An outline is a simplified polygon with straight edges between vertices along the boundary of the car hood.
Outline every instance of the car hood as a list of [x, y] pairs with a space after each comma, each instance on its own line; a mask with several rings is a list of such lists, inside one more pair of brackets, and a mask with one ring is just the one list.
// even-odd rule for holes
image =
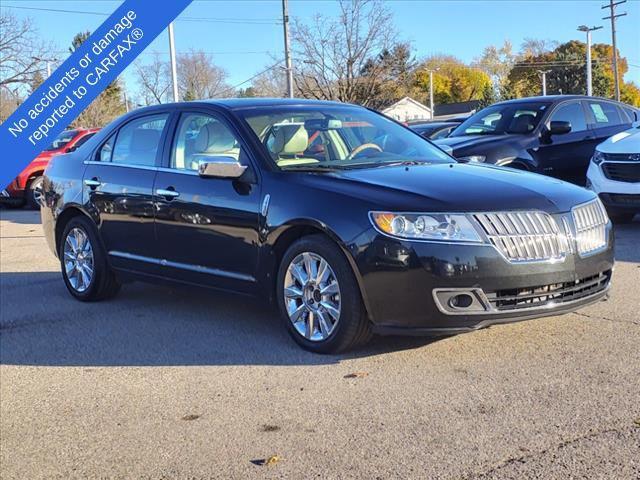
[[631, 129], [621, 132], [611, 137], [602, 143], [598, 145], [597, 150], [598, 150], [604, 153], [640, 154], [640, 128], [631, 128]]
[[450, 137], [435, 140], [436, 145], [446, 145], [456, 150], [460, 148], [464, 148], [470, 146], [477, 146], [494, 143], [498, 141], [504, 141], [505, 139], [513, 137], [513, 135], [506, 134], [504, 135], [474, 135]]
[[593, 192], [559, 180], [523, 171], [481, 164], [466, 164], [452, 163], [426, 165], [385, 167], [340, 171], [329, 174], [311, 174], [312, 181], [322, 183], [322, 188], [338, 190], [342, 193], [363, 199], [377, 208], [410, 211], [458, 211], [465, 212], [519, 210], [539, 210], [551, 213], [568, 212], [575, 205], [594, 199]]

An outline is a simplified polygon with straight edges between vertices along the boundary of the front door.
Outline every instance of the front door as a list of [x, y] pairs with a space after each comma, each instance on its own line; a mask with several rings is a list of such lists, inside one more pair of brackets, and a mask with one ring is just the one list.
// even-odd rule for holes
[[168, 276], [179, 280], [250, 293], [256, 291], [255, 274], [257, 266], [259, 243], [260, 188], [256, 183], [224, 178], [206, 178], [198, 175], [198, 163], [204, 160], [214, 160], [218, 157], [232, 157], [251, 168], [251, 164], [237, 136], [223, 119], [209, 113], [194, 111], [182, 113], [176, 129], [170, 151], [166, 158], [164, 167], [159, 170], [155, 183], [154, 201], [156, 206], [156, 231], [159, 254]]
[[160, 147], [169, 114], [161, 113], [133, 119], [113, 133], [98, 149], [88, 164], [83, 178], [85, 199], [88, 210], [98, 217], [97, 224], [111, 262], [114, 267], [141, 271], [153, 270], [153, 260], [155, 253], [153, 186], [161, 153]]
[[557, 178], [581, 185], [585, 184], [586, 173], [593, 150], [592, 144], [594, 136], [592, 131], [589, 127], [583, 105], [579, 99], [559, 105], [550, 115], [547, 127], [553, 121], [563, 121], [571, 123], [571, 131], [565, 134], [552, 136], [546, 139], [542, 139], [538, 153], [540, 164], [544, 173]]

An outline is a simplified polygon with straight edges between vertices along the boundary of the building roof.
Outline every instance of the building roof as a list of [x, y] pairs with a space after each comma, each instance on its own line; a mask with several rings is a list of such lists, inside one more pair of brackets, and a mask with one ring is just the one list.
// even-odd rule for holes
[[412, 104], [425, 111], [431, 113], [431, 109], [427, 106], [416, 100], [410, 97], [406, 96], [401, 99], [388, 106], [381, 110], [384, 113], [391, 110], [395, 107], [403, 104], [408, 103]]

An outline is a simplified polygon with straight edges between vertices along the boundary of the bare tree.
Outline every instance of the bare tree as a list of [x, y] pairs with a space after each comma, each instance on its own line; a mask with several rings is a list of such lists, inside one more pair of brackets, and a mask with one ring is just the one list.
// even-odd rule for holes
[[[287, 93], [286, 74], [281, 62], [275, 62], [260, 73], [251, 82], [251, 90], [254, 96], [261, 97], [285, 97]], [[297, 93], [294, 86], [294, 93]]]
[[163, 61], [159, 53], [154, 52], [153, 59], [150, 64], [145, 64], [140, 61], [136, 61], [134, 65], [138, 76], [138, 82], [141, 88], [141, 93], [146, 105], [166, 103], [167, 98], [167, 94], [171, 86], [170, 75], [170, 67], [168, 62]]
[[183, 100], [191, 100], [212, 98], [223, 96], [227, 96], [233, 92], [226, 82], [227, 74], [226, 70], [214, 64], [212, 56], [203, 52], [191, 50], [190, 52], [179, 56], [177, 61], [178, 65], [178, 83], [180, 94]]
[[17, 86], [25, 87], [32, 81], [35, 74], [43, 69], [43, 60], [50, 57], [50, 49], [42, 43], [38, 36], [37, 32], [30, 19], [20, 20], [10, 13], [2, 12], [0, 16], [0, 86], [13, 89]]
[[328, 18], [322, 15], [316, 15], [309, 26], [297, 20], [293, 23], [292, 36], [294, 54], [303, 61], [297, 61], [299, 70], [295, 76], [296, 87], [302, 95], [309, 98], [326, 99], [333, 99], [367, 105], [384, 71], [384, 62], [371, 64], [367, 62], [386, 50], [391, 51], [396, 40], [396, 34], [392, 22], [392, 15], [381, 0], [339, 0], [340, 15], [336, 18]]

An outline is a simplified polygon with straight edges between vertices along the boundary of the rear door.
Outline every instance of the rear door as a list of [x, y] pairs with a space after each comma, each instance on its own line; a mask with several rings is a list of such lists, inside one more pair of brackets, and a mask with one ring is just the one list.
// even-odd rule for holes
[[631, 121], [627, 115], [616, 103], [603, 100], [586, 100], [587, 110], [594, 135], [593, 149], [601, 142], [614, 135], [631, 127]]
[[585, 184], [586, 173], [593, 150], [593, 133], [589, 126], [583, 103], [579, 100], [564, 102], [555, 107], [550, 113], [546, 123], [547, 129], [552, 121], [563, 121], [571, 123], [571, 132], [564, 134], [551, 136], [548, 141], [541, 141], [538, 153], [540, 165], [545, 174], [581, 185]]
[[134, 118], [122, 126], [100, 145], [87, 165], [83, 179], [85, 205], [99, 218], [98, 227], [113, 267], [144, 271], [154, 270], [152, 266], [155, 255], [153, 185], [162, 153], [161, 147], [163, 136], [168, 124], [169, 112], [161, 112]]
[[259, 246], [260, 190], [258, 183], [226, 178], [202, 177], [198, 175], [198, 161], [205, 160], [215, 161], [216, 157], [232, 157], [242, 164], [256, 171], [238, 134], [222, 116], [207, 110], [194, 110], [181, 112], [169, 151], [165, 156], [165, 163], [156, 176], [154, 195], [158, 252], [167, 276], [182, 281], [207, 285], [219, 288], [253, 293], [256, 287], [255, 274], [257, 266]]

